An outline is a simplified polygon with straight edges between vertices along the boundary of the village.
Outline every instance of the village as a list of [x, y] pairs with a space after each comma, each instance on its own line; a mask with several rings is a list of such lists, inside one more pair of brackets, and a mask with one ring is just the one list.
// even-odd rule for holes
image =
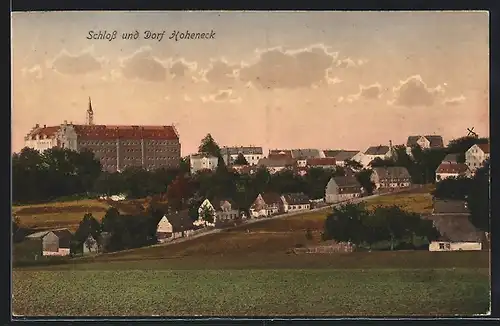
[[[240, 176], [254, 176], [265, 171], [270, 177], [287, 175], [293, 178], [306, 178], [308, 173], [323, 172], [326, 177], [322, 192], [317, 190], [313, 196], [302, 192], [288, 192], [276, 190], [259, 192], [251, 199], [249, 208], [237, 204], [231, 194], [223, 197], [217, 195], [206, 198], [182, 198], [192, 207], [169, 205], [157, 219], [154, 231], [144, 245], [166, 245], [211, 233], [215, 231], [271, 218], [283, 218], [302, 212], [322, 210], [360, 202], [367, 198], [418, 189], [424, 185], [415, 183], [407, 167], [397, 165], [399, 155], [411, 158], [426, 152], [443, 151], [445, 147], [441, 136], [409, 136], [404, 145], [393, 146], [391, 141], [388, 145], [371, 146], [366, 151], [346, 150], [293, 149], [270, 149], [268, 155], [264, 155], [262, 147], [222, 147], [215, 152], [210, 150], [216, 141], [208, 134], [200, 148], [200, 153], [189, 155], [189, 170], [186, 177], [220, 173], [220, 166], [224, 164], [224, 170]], [[482, 250], [484, 240], [489, 234], [480, 232], [467, 220], [470, 214], [465, 200], [434, 198], [432, 215], [423, 218], [431, 220], [441, 236], [429, 242], [428, 251]], [[25, 236], [25, 241], [36, 242], [40, 249], [40, 256], [65, 256], [92, 255], [109, 252], [108, 243], [113, 233], [102, 230], [96, 233], [96, 226], [83, 226], [87, 233], [82, 237], [81, 230], [77, 230], [81, 239], [76, 250], [74, 246], [75, 235], [66, 228], [39, 231]], [[489, 143], [472, 136], [462, 138], [475, 143], [464, 151], [453, 153], [443, 152], [444, 157], [439, 163], [430, 182], [438, 184], [451, 180], [469, 179], [474, 177], [476, 171], [488, 161], [490, 153]], [[125, 194], [100, 195], [100, 200], [118, 203], [127, 199]], [[86, 216], [83, 220], [92, 221], [92, 217]], [[341, 243], [337, 248], [346, 248]]]

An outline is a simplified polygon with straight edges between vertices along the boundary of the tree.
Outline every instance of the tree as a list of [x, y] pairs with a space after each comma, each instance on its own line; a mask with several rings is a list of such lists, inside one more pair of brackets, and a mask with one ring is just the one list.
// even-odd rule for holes
[[167, 188], [167, 197], [169, 206], [176, 210], [181, 210], [184, 206], [188, 199], [192, 193], [191, 185], [189, 180], [183, 176], [179, 175], [175, 179]]
[[207, 153], [212, 155], [216, 157], [220, 157], [221, 155], [220, 147], [219, 146], [210, 133], [209, 132], [201, 141], [201, 143], [198, 149], [199, 154], [200, 153]]
[[92, 235], [93, 239], [97, 239], [101, 232], [101, 225], [90, 213], [86, 213], [80, 223], [78, 228], [74, 236], [77, 242], [82, 243], [86, 240], [89, 235]]
[[338, 207], [334, 207], [332, 213], [328, 215], [325, 221], [323, 236], [323, 240], [334, 240], [338, 242], [350, 242], [356, 245], [361, 244], [365, 238], [362, 221], [367, 216], [367, 212], [363, 204], [346, 204]]
[[362, 169], [362, 170], [356, 173], [355, 175], [357, 180], [361, 185], [367, 194], [369, 195], [373, 194], [373, 190], [375, 189], [375, 185], [371, 178], [373, 171], [372, 169]]
[[186, 174], [190, 173], [191, 169], [190, 162], [190, 157], [188, 156], [181, 158], [180, 162], [180, 166], [179, 167], [180, 173], [182, 173]]
[[449, 141], [449, 142], [447, 146], [447, 152], [450, 153], [464, 153], [471, 147], [475, 144], [486, 144], [489, 142], [489, 138], [481, 138], [473, 136], [465, 136]]
[[359, 171], [359, 170], [363, 169], [363, 165], [357, 161], [349, 159], [345, 161], [345, 167], [351, 168], [351, 169], [355, 171]]
[[362, 221], [364, 240], [368, 245], [369, 249], [371, 250], [373, 244], [388, 239], [390, 235], [386, 226], [386, 220], [384, 215], [378, 214], [373, 214], [371, 211], [368, 215], [367, 213], [365, 217]]
[[490, 232], [490, 220], [491, 216], [490, 203], [490, 165], [488, 161], [481, 168], [477, 169], [471, 183], [470, 191], [467, 198], [468, 207], [471, 213], [469, 218], [471, 222], [476, 228], [485, 232]]
[[248, 165], [248, 162], [245, 157], [242, 153], [239, 153], [235, 161], [234, 162], [235, 165]]
[[208, 206], [204, 206], [201, 211], [199, 215], [201, 219], [207, 223], [214, 223], [215, 217], [215, 212], [212, 208]]
[[110, 207], [106, 212], [101, 222], [101, 230], [105, 232], [110, 232], [114, 231], [117, 227], [116, 227], [119, 222], [120, 216], [120, 212], [114, 207]]
[[447, 178], [437, 183], [435, 189], [432, 193], [433, 196], [439, 199], [461, 200], [465, 200], [469, 194], [472, 186], [473, 188], [473, 180], [469, 178], [463, 177], [459, 177], [457, 178]]
[[386, 167], [395, 166], [395, 162], [391, 159], [382, 159], [378, 157], [374, 158], [369, 164], [369, 166], [373, 168], [378, 167]]

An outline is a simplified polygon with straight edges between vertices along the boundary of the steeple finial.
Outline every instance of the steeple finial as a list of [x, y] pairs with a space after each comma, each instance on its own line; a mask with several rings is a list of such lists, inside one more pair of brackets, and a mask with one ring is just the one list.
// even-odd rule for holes
[[93, 112], [91, 100], [90, 96], [89, 95], [88, 111], [87, 109], [86, 121], [87, 125], [93, 125]]

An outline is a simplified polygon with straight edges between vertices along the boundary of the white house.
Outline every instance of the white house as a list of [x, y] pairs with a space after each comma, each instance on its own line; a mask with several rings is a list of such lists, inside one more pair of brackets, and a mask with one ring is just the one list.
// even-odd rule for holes
[[37, 123], [28, 134], [24, 138], [25, 147], [32, 148], [41, 152], [54, 147], [69, 148], [67, 149], [78, 150], [77, 139], [77, 134], [72, 124], [68, 124], [65, 120], [63, 124], [56, 126], [47, 126], [45, 125], [42, 127]]
[[203, 153], [200, 153], [196, 154], [192, 154], [190, 157], [190, 169], [192, 174], [202, 170], [212, 170], [212, 171], [216, 170], [216, 169], [218, 165], [218, 158], [209, 154]]
[[310, 210], [311, 205], [310, 200], [308, 196], [302, 193], [294, 193], [290, 194], [285, 194], [283, 197], [283, 207], [284, 207], [283, 211], [286, 212], [292, 212], [299, 211]]
[[157, 226], [156, 236], [159, 243], [163, 243], [175, 239], [180, 238], [184, 236], [188, 236], [194, 232], [194, 226], [190, 217], [189, 216], [189, 210], [183, 210], [183, 211], [172, 213], [173, 214], [164, 215], [158, 223]]
[[329, 181], [325, 189], [325, 202], [329, 204], [340, 202], [351, 199], [356, 198], [361, 196], [362, 191], [362, 187], [354, 176], [340, 176], [338, 177], [332, 177]]
[[284, 207], [283, 205], [284, 201], [284, 197], [276, 193], [264, 193], [258, 195], [254, 201], [250, 208], [250, 213], [251, 217], [255, 218], [271, 216], [279, 213], [284, 211]]
[[259, 166], [265, 167], [269, 172], [269, 173], [273, 174], [277, 173], [286, 169], [292, 169], [294, 165], [294, 160], [288, 158], [282, 157], [280, 158], [264, 158], [259, 160], [258, 165]]
[[438, 167], [435, 172], [436, 176], [436, 182], [449, 178], [466, 177], [470, 177], [470, 171], [466, 165], [462, 163], [458, 163], [444, 162], [446, 163], [441, 163]]
[[457, 200], [442, 200], [434, 199], [432, 215], [428, 218], [432, 220], [434, 226], [441, 235], [441, 238], [437, 241], [432, 241], [429, 245], [429, 251], [443, 251], [482, 250], [482, 241], [483, 233], [479, 231], [473, 226], [469, 220], [470, 213], [465, 201]]
[[415, 136], [409, 136], [407, 140], [406, 147], [407, 154], [411, 156], [413, 147], [418, 146], [422, 149], [439, 148], [443, 148], [444, 146], [443, 140], [442, 136], [436, 135], [427, 135], [425, 136], [417, 135]]
[[380, 145], [378, 146], [372, 146], [367, 149], [363, 154], [364, 155], [358, 155], [358, 157], [354, 160], [361, 160], [357, 162], [361, 163], [364, 167], [365, 167], [369, 165], [373, 160], [377, 158], [384, 159], [388, 159], [392, 157], [392, 147], [390, 146]]
[[470, 171], [474, 172], [484, 164], [484, 162], [490, 158], [490, 144], [475, 144], [468, 149], [465, 154], [465, 163]]
[[406, 188], [411, 186], [411, 177], [408, 171], [405, 167], [375, 167], [372, 174], [370, 178], [374, 184], [376, 189], [385, 189]]
[[429, 245], [429, 251], [482, 251], [482, 242], [477, 240], [467, 241], [448, 241], [443, 239], [442, 241], [432, 241]]
[[99, 245], [96, 239], [90, 234], [89, 235], [83, 244], [83, 253], [84, 255], [89, 254], [94, 254], [99, 252]]
[[239, 146], [241, 147], [223, 147], [221, 150], [221, 154], [223, 158], [226, 165], [233, 165], [239, 154], [242, 154], [248, 163], [248, 164], [252, 166], [257, 165], [258, 161], [263, 158], [263, 147], [246, 146], [248, 147]]

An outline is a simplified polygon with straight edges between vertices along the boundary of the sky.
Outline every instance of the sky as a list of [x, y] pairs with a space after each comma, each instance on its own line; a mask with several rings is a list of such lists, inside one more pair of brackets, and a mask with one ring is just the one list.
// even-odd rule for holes
[[[90, 96], [96, 124], [175, 125], [179, 132], [183, 155], [195, 152], [202, 138], [209, 132], [221, 146], [262, 146], [265, 150], [277, 148], [364, 149], [370, 146], [404, 143], [409, 135], [442, 135], [445, 141], [466, 135], [471, 126], [481, 136], [489, 136], [489, 17], [487, 12], [319, 12], [12, 12], [12, 151], [19, 151], [24, 145], [24, 137], [34, 125], [58, 125], [65, 121], [83, 124]], [[174, 32], [213, 34], [207, 39], [170, 39]], [[116, 32], [116, 40], [89, 39], [89, 32]], [[148, 31], [165, 35], [160, 39], [145, 39]], [[122, 34], [137, 32], [138, 39], [122, 39]]]

